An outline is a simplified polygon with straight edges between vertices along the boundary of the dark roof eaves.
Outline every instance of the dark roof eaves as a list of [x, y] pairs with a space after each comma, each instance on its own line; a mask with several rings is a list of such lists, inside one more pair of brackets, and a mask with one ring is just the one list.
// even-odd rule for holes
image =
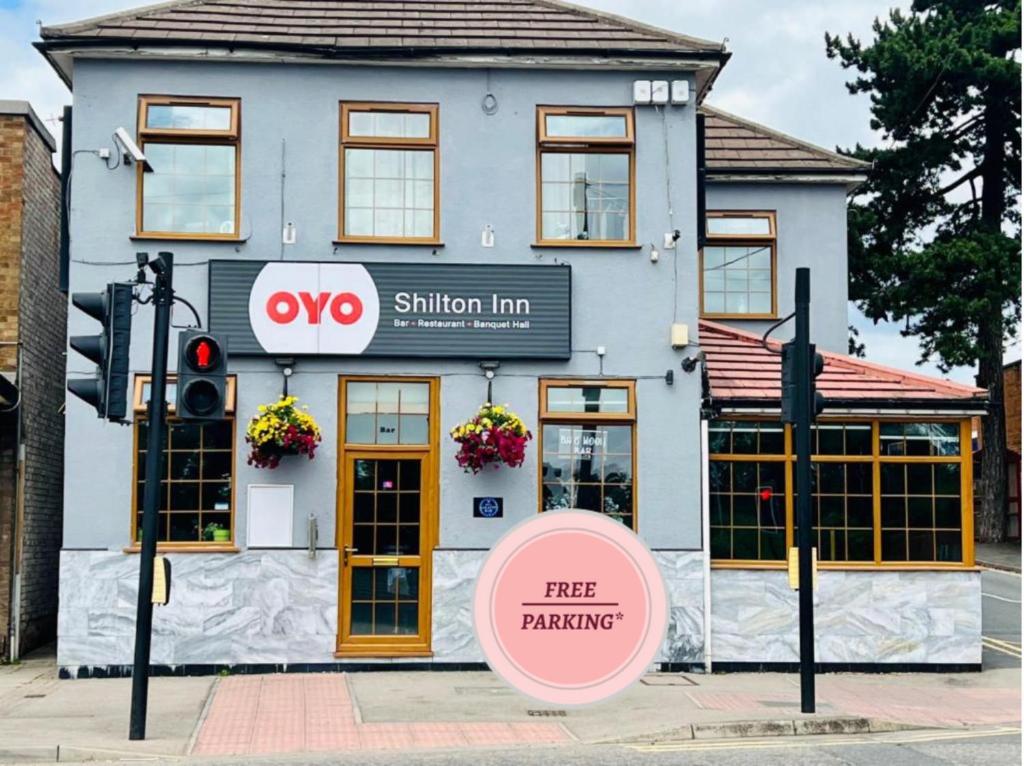
[[496, 46], [357, 46], [347, 47], [248, 41], [215, 41], [200, 38], [132, 37], [80, 37], [70, 36], [37, 41], [32, 44], [42, 52], [79, 48], [111, 48], [122, 47], [137, 48], [145, 46], [170, 48], [197, 47], [233, 50], [242, 49], [299, 53], [331, 59], [411, 59], [441, 54], [455, 55], [498, 54], [508, 57], [546, 55], [558, 56], [583, 55], [594, 57], [613, 57], [619, 55], [656, 60], [705, 60], [722, 65], [731, 55], [727, 52], [699, 50], [632, 48], [605, 48], [598, 50], [592, 48], [550, 47], [511, 48]]
[[[910, 409], [950, 410], [955, 411], [972, 408], [989, 409], [990, 403], [987, 398], [979, 397], [949, 398], [897, 398], [889, 397], [867, 398], [835, 398], [825, 396], [824, 403], [826, 414], [830, 407], [854, 410], [859, 409], [871, 410], [888, 409], [903, 411]], [[731, 408], [764, 408], [768, 406], [780, 406], [780, 399], [771, 397], [755, 398], [734, 398], [715, 395], [712, 387], [713, 402], [726, 405]]]

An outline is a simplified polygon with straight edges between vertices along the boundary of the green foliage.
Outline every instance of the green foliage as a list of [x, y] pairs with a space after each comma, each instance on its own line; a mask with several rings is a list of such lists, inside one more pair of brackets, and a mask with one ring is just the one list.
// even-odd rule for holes
[[847, 89], [871, 96], [872, 128], [881, 132], [886, 143], [882, 148], [857, 147], [846, 153], [873, 164], [867, 181], [849, 207], [851, 297], [870, 319], [903, 321], [905, 334], [921, 337], [923, 359], [934, 357], [943, 368], [982, 362], [982, 370], [998, 369], [1001, 359], [990, 338], [1011, 339], [1021, 312], [1020, 218], [1016, 204], [1020, 194], [1021, 1], [914, 0], [909, 15], [897, 10], [873, 24], [875, 40], [867, 47], [850, 35], [844, 39], [826, 34], [827, 55], [857, 73]]

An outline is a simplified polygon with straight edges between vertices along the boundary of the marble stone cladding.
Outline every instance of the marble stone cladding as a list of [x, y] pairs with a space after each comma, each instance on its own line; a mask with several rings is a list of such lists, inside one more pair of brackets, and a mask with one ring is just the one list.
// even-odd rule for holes
[[[152, 661], [155, 665], [325, 662], [333, 660], [337, 631], [338, 552], [321, 550], [316, 559], [309, 559], [305, 550], [266, 551], [251, 550], [236, 554], [167, 554], [172, 566], [172, 591], [169, 605], [154, 607]], [[113, 551], [65, 551], [61, 553], [58, 664], [63, 667], [122, 665], [132, 663], [137, 595], [139, 556]]]
[[[461, 550], [443, 549], [434, 552], [433, 587], [433, 625], [432, 646], [435, 661], [452, 662], [483, 662], [483, 656], [476, 640], [472, 619], [472, 602], [477, 576], [488, 552], [484, 550]], [[703, 661], [703, 592], [702, 553], [690, 551], [653, 551], [661, 569], [670, 599], [670, 616], [666, 640], [656, 661], [663, 662], [699, 663]]]
[[[951, 571], [820, 571], [815, 601], [816, 661], [831, 663], [977, 664], [981, 662], [981, 581], [979, 572]], [[712, 607], [711, 653], [713, 662], [799, 662], [797, 593], [789, 587], [786, 571], [742, 570], [714, 570], [711, 575]]]

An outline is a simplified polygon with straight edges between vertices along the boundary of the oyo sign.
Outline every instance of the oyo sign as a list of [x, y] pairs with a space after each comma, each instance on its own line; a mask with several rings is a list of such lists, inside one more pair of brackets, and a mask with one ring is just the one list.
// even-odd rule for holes
[[376, 333], [379, 319], [379, 297], [375, 283], [364, 266], [356, 264], [268, 263], [260, 272], [252, 286], [249, 298], [249, 320], [256, 339], [267, 353], [355, 355], [364, 352]]
[[463, 264], [393, 261], [362, 263], [230, 260], [213, 260], [209, 268], [209, 330], [228, 340], [233, 355], [312, 355], [420, 358], [505, 359], [569, 359], [571, 352], [571, 269], [564, 265]]

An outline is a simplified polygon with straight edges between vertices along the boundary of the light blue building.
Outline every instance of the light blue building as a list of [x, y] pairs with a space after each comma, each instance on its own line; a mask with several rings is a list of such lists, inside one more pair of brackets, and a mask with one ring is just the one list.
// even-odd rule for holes
[[[474, 578], [490, 546], [514, 524], [548, 508], [577, 507], [607, 514], [633, 528], [655, 552], [673, 600], [664, 666], [784, 666], [797, 660], [795, 593], [786, 586], [785, 552], [792, 539], [791, 444], [779, 418], [778, 367], [756, 340], [768, 326], [791, 311], [794, 268], [812, 267], [812, 334], [832, 354], [821, 386], [833, 398], [816, 435], [819, 588], [818, 659], [839, 668], [864, 665], [980, 667], [980, 588], [971, 535], [970, 416], [984, 410], [977, 391], [844, 359], [847, 331], [846, 194], [865, 178], [864, 165], [703, 105], [729, 54], [720, 45], [550, 0], [396, 4], [266, 1], [257, 4], [176, 2], [42, 30], [41, 52], [73, 90], [68, 291], [91, 291], [135, 277], [135, 252], [174, 252], [174, 289], [198, 308], [205, 326], [229, 339], [229, 418], [204, 426], [171, 424], [159, 538], [174, 567], [172, 602], [154, 615], [153, 664], [193, 672], [262, 666], [323, 667], [356, 663], [481, 663], [470, 620]], [[131, 426], [109, 425], [73, 396], [66, 404], [66, 476], [58, 660], [67, 673], [118, 673], [131, 663], [152, 309], [141, 304], [133, 317]], [[517, 411], [533, 435], [523, 466], [468, 474], [457, 464], [450, 429], [490, 399]], [[260, 406], [276, 401], [286, 385], [318, 422], [323, 437], [314, 460], [288, 456], [273, 470], [250, 465], [245, 428]], [[151, 169], [126, 162], [110, 136], [121, 127], [138, 143]], [[71, 310], [68, 335], [92, 333], [91, 319]], [[71, 351], [68, 376], [79, 377], [89, 364]]]

